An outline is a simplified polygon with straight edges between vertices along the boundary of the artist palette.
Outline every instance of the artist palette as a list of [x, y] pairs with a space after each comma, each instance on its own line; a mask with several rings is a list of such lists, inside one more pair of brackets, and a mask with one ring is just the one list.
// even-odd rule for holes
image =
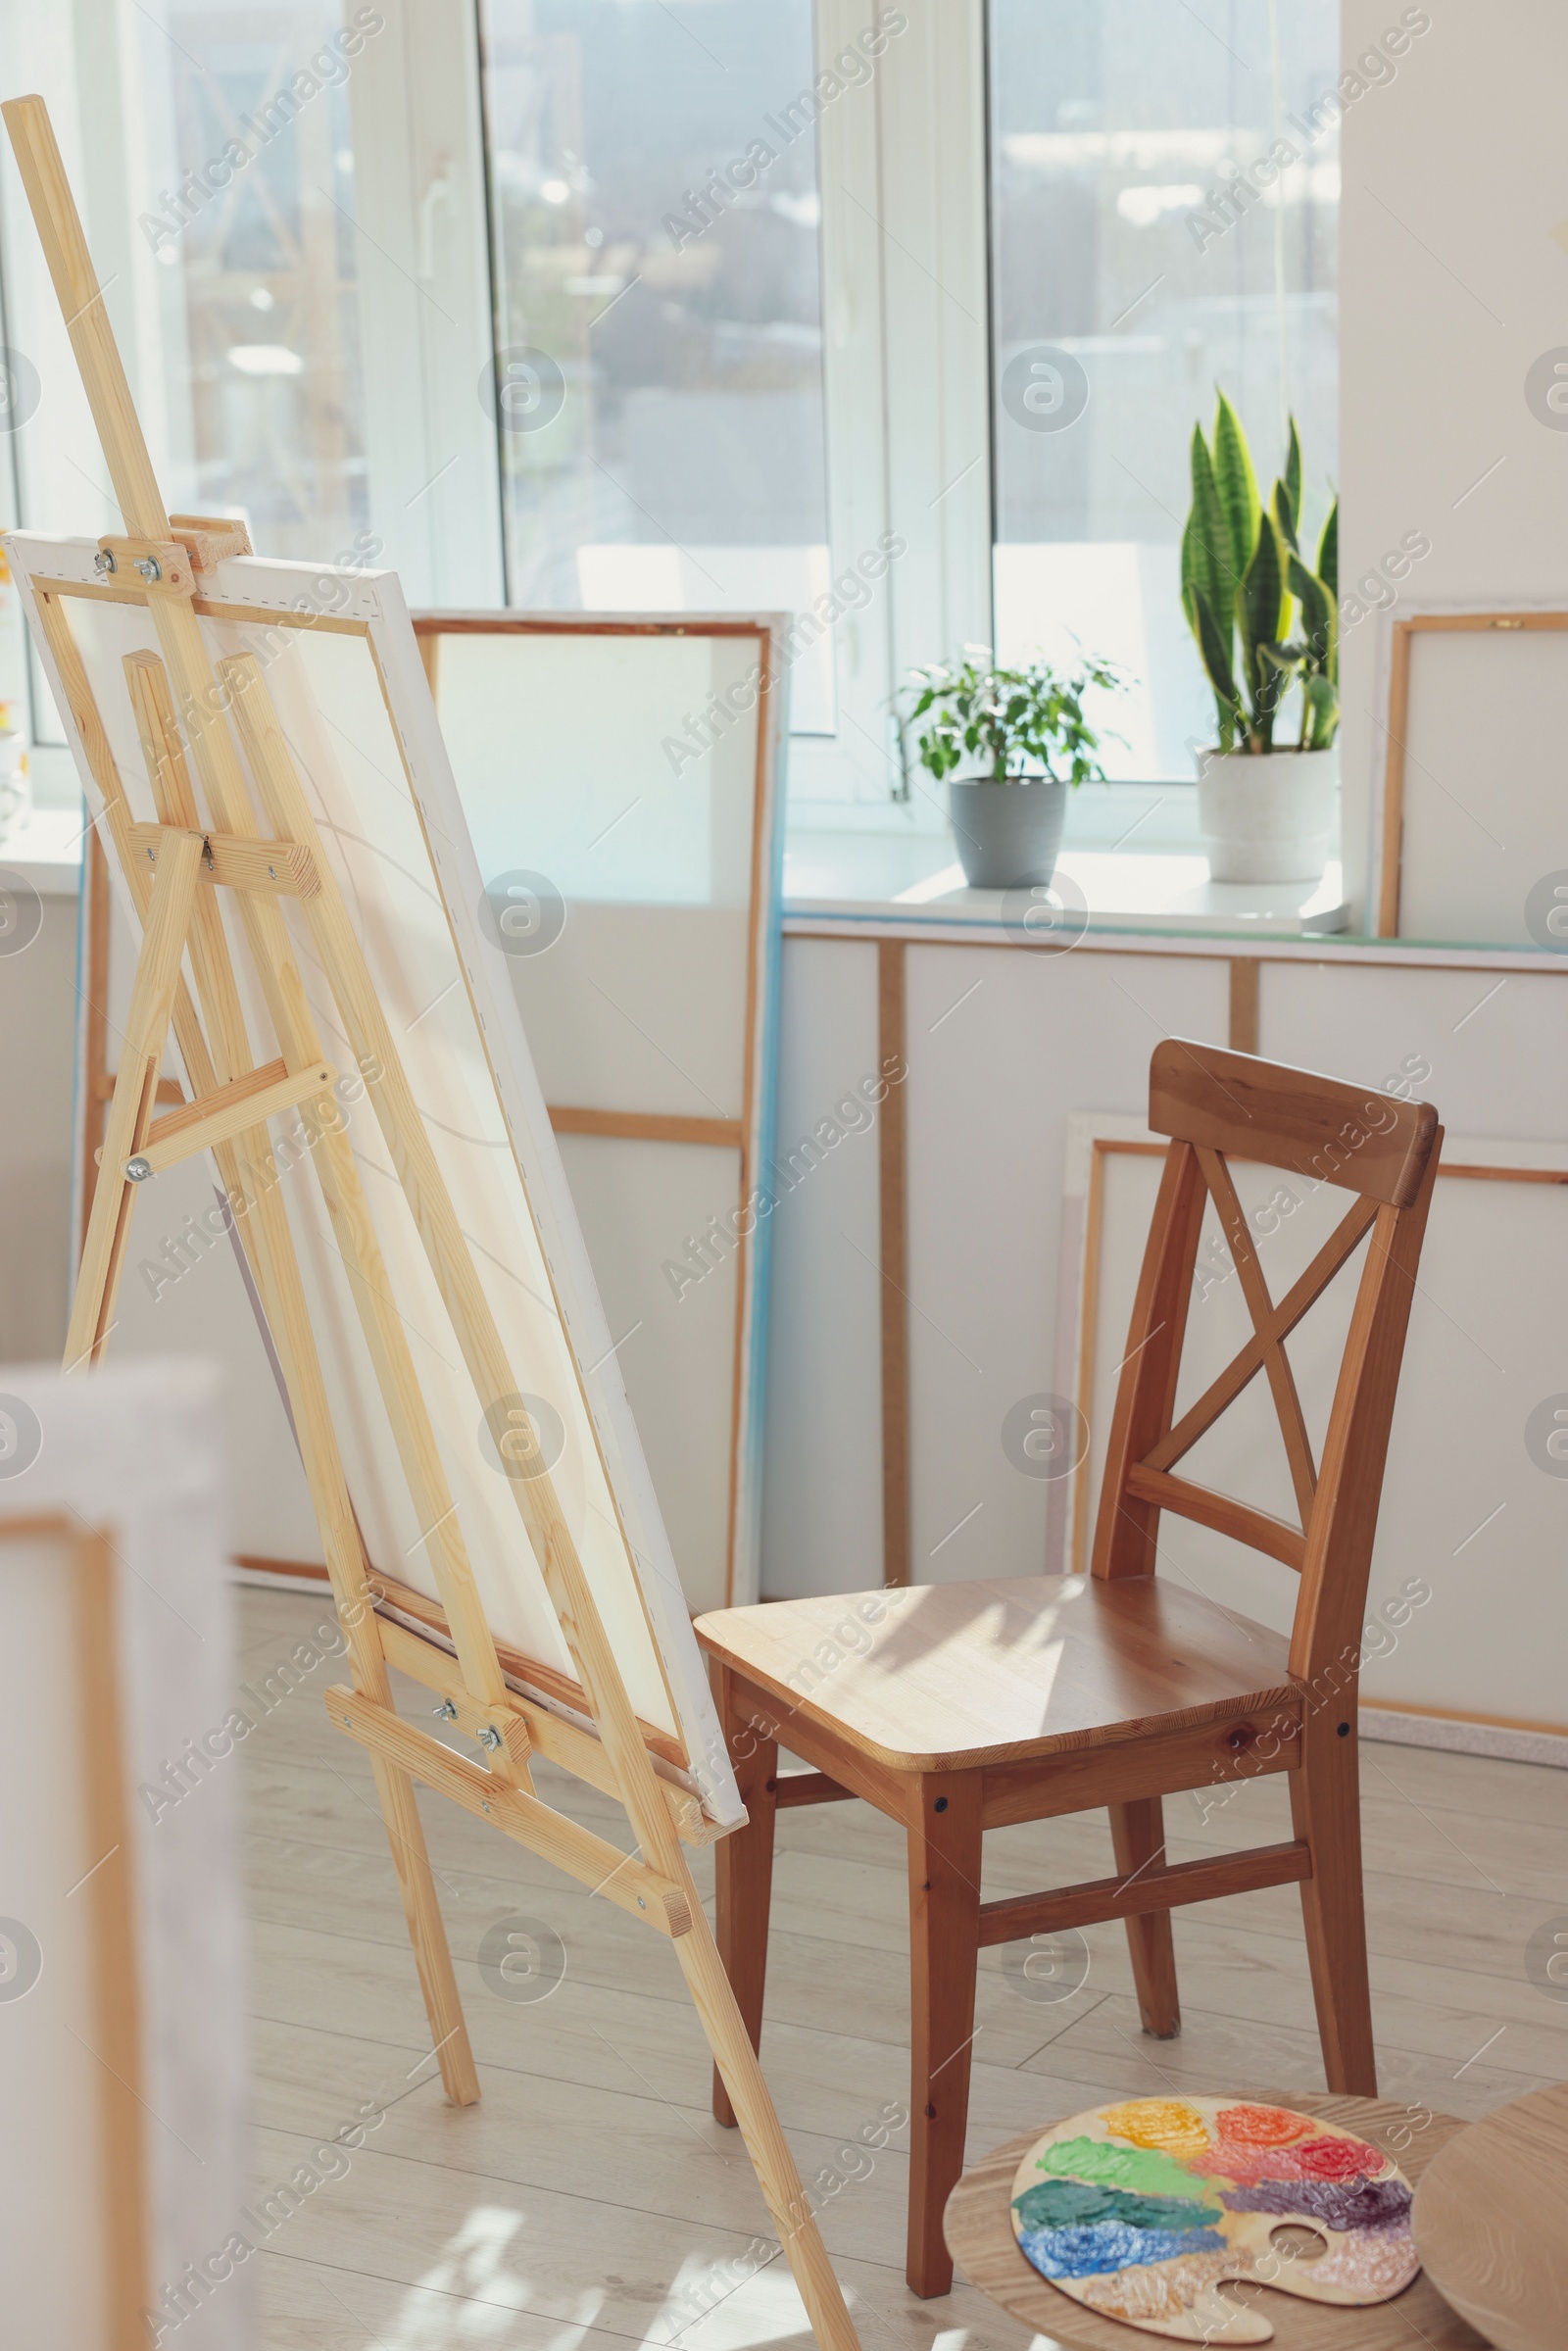
[[[1189, 2342], [1254, 2343], [1273, 2339], [1274, 2329], [1253, 2296], [1238, 2301], [1215, 2291], [1222, 2279], [1246, 2280], [1315, 2302], [1361, 2307], [1390, 2300], [1414, 2280], [1420, 2266], [1410, 2228], [1411, 2188], [1401, 2172], [1376, 2147], [1343, 2128], [1280, 2107], [1207, 2097], [1133, 2099], [1089, 2110], [1056, 2125], [1031, 2147], [1014, 2177], [1010, 2218], [1021, 2251], [1038, 2273], [1086, 2308], [1148, 2332]], [[1302, 2230], [1324, 2247], [1313, 2257]]]

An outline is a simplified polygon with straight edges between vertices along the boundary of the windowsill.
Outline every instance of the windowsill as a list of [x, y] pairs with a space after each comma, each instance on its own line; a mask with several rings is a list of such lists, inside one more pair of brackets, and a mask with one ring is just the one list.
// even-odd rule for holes
[[[1008, 893], [966, 888], [949, 837], [923, 833], [854, 833], [791, 828], [785, 840], [784, 914], [791, 929], [808, 928], [813, 918], [899, 932], [1017, 936], [1026, 904]], [[1350, 922], [1338, 862], [1330, 863], [1320, 881], [1263, 885], [1215, 884], [1200, 853], [1063, 850], [1056, 870], [1068, 882], [1062, 919], [1071, 928], [1074, 887], [1088, 913], [1077, 917], [1089, 933], [1169, 933], [1238, 938], [1300, 938], [1344, 932]]]
[[0, 838], [0, 867], [19, 876], [42, 897], [75, 897], [79, 892], [84, 832], [82, 812], [79, 807], [34, 808], [26, 819]]

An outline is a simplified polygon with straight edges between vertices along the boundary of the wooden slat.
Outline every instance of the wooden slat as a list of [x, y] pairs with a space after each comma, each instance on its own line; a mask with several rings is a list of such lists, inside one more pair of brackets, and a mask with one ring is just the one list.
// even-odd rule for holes
[[[891, 1085], [882, 1103], [878, 1134], [880, 1320], [883, 1518], [883, 1582], [890, 1587], [908, 1586], [912, 1575], [909, 1430], [909, 1319], [907, 1286], [907, 1196], [906, 1084]], [[903, 941], [882, 941], [877, 948], [879, 1066], [884, 1074], [906, 1067], [906, 953]]]
[[1192, 1271], [1207, 1195], [1193, 1147], [1179, 1142], [1169, 1150], [1149, 1233], [1113, 1409], [1093, 1545], [1092, 1572], [1098, 1580], [1113, 1581], [1153, 1575], [1157, 1548], [1157, 1517], [1131, 1496], [1130, 1471], [1169, 1429], [1193, 1287]]
[[140, 1152], [155, 1173], [255, 1127], [259, 1122], [331, 1090], [336, 1073], [324, 1061], [300, 1072], [290, 1072], [280, 1058], [228, 1083], [204, 1098], [186, 1102], [151, 1125]]
[[253, 552], [247, 528], [242, 521], [228, 517], [172, 514], [169, 518], [170, 536], [182, 545], [197, 572], [211, 571], [221, 561], [230, 556], [248, 555]]
[[[780, 1693], [750, 1674], [726, 1666], [734, 1706], [743, 1723], [766, 1727], [767, 1736], [787, 1741], [791, 1751], [890, 1818], [907, 1824], [914, 1815], [916, 1801], [906, 1775], [876, 1760], [866, 1749], [866, 1742], [832, 1722], [817, 1719], [782, 1699]], [[725, 1663], [717, 1651], [712, 1652], [717, 1662]]]
[[1259, 986], [1260, 962], [1256, 956], [1235, 956], [1229, 960], [1229, 996], [1228, 1044], [1233, 1052], [1252, 1055], [1259, 1052]]
[[1217, 1860], [1201, 1859], [1144, 1871], [1134, 1878], [1108, 1877], [1049, 1892], [980, 1904], [979, 1938], [982, 1947], [1174, 1907], [1308, 1879], [1311, 1874], [1311, 1852], [1303, 1839], [1246, 1850]]
[[107, 2239], [110, 2317], [107, 2351], [140, 2351], [145, 2344], [151, 2247], [141, 2007], [141, 1973], [132, 1868], [133, 1845], [117, 1650], [118, 1609], [111, 1545], [105, 1537], [95, 1532], [76, 1539], [74, 1590], [76, 1690], [88, 1850], [95, 1864], [84, 1886], [92, 1920], [94, 2005], [92, 2047], [99, 2064], [101, 2179]]
[[[571, 1676], [497, 1639], [497, 1654], [505, 1673], [585, 1715], [592, 1714], [588, 1695], [580, 1683]], [[451, 1639], [451, 1629], [442, 1603], [376, 1569], [373, 1580], [374, 1596]], [[635, 1717], [647, 1750], [679, 1768], [686, 1768], [685, 1751], [678, 1739]]]
[[1148, 1730], [1115, 1743], [1054, 1754], [1043, 1759], [987, 1767], [984, 1778], [982, 1818], [985, 1829], [1065, 1815], [1138, 1797], [1233, 1787], [1236, 1783], [1299, 1767], [1299, 1696], [1281, 1704], [1250, 1708], [1187, 1730]]
[[741, 1120], [607, 1110], [551, 1104], [548, 1109], [552, 1127], [556, 1133], [739, 1149], [744, 1146], [745, 1132]]
[[[602, 1742], [591, 1733], [509, 1690], [506, 1709], [525, 1728], [534, 1750], [609, 1795], [619, 1793]], [[461, 1703], [467, 1696], [456, 1659], [433, 1642], [379, 1614], [375, 1620], [387, 1663], [435, 1692]], [[714, 1842], [719, 1833], [703, 1815], [699, 1798], [662, 1780], [661, 1785], [681, 1840], [698, 1846]]]
[[1199, 1146], [1199, 1159], [1236, 1266], [1248, 1309], [1258, 1337], [1303, 1529], [1308, 1525], [1316, 1487], [1316, 1469], [1294, 1377], [1280, 1341], [1273, 1331], [1274, 1304], [1258, 1262], [1255, 1247], [1225, 1160], [1219, 1153]]
[[1149, 1125], [1156, 1132], [1246, 1159], [1283, 1167], [1401, 1207], [1414, 1199], [1437, 1130], [1437, 1113], [1430, 1103], [1397, 1099], [1324, 1076], [1169, 1037], [1154, 1049], [1151, 1064]]
[[635, 1857], [625, 1853], [538, 1799], [459, 1755], [356, 1690], [335, 1685], [323, 1693], [328, 1715], [354, 1739], [405, 1772], [485, 1819], [572, 1878], [673, 1939], [690, 1933], [694, 1917], [686, 1889]]
[[1249, 1544], [1299, 1573], [1305, 1556], [1305, 1536], [1282, 1521], [1238, 1500], [1136, 1463], [1127, 1473], [1125, 1492], [1157, 1509], [1169, 1510], [1242, 1543]]
[[84, 944], [84, 1103], [80, 1200], [76, 1248], [85, 1243], [105, 1123], [104, 1104], [113, 1098], [114, 1080], [108, 1069], [107, 1014], [110, 957], [110, 892], [107, 857], [96, 825], [86, 832], [83, 920]]
[[200, 836], [182, 833], [173, 841], [156, 876], [149, 903], [144, 942], [127, 1015], [120, 1073], [106, 1123], [103, 1167], [95, 1191], [69, 1326], [65, 1362], [68, 1370], [96, 1362], [114, 1319], [115, 1298], [129, 1233], [134, 1191], [121, 1172], [142, 1147], [149, 1127], [159, 1070], [174, 1004], [200, 862]]
[[[311, 855], [297, 843], [284, 840], [268, 840], [208, 831], [204, 832], [204, 873], [207, 880], [219, 886], [258, 891], [280, 897], [310, 897], [320, 887]], [[157, 824], [131, 825], [128, 836], [133, 854], [154, 864], [167, 828]], [[149, 656], [127, 657], [143, 668]]]
[[[143, 595], [150, 599], [192, 597], [195, 589], [194, 568], [183, 545], [168, 537], [160, 539], [106, 535], [97, 542], [101, 553], [111, 560], [116, 576], [128, 575], [135, 578]], [[150, 576], [141, 572], [138, 566], [146, 563]]]
[[774, 1793], [775, 1804], [780, 1808], [807, 1806], [854, 1798], [855, 1791], [821, 1772], [780, 1774]]
[[1303, 1562], [1302, 1590], [1292, 1635], [1291, 1671], [1307, 1683], [1348, 1654], [1358, 1655], [1379, 1501], [1398, 1377], [1428, 1214], [1441, 1158], [1442, 1129], [1438, 1131], [1417, 1199], [1407, 1212], [1380, 1209], [1357, 1295], [1324, 1445], [1319, 1495]]
[[[1296, 1327], [1374, 1223], [1378, 1210], [1377, 1202], [1363, 1200], [1354, 1203], [1273, 1312], [1268, 1328], [1270, 1335], [1281, 1341]], [[1255, 1328], [1253, 1336], [1182, 1418], [1145, 1456], [1144, 1465], [1152, 1469], [1168, 1469], [1185, 1454], [1261, 1367], [1264, 1337]]]

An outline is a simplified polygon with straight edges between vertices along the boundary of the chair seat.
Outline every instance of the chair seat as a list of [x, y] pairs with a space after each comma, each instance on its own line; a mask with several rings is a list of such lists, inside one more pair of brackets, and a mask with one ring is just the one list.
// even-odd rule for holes
[[[1298, 1707], [1301, 1692], [1287, 1673], [1288, 1642], [1282, 1636], [1158, 1576], [1115, 1579], [1037, 1577], [940, 1585], [771, 1603], [713, 1612], [696, 1621], [703, 1647], [797, 1714], [857, 1742], [870, 1759], [894, 1770], [924, 1772], [1025, 1759], [1144, 1737], [1155, 1726], [1177, 1729], [1256, 1710]], [[789, 1745], [787, 1713], [778, 1737]]]

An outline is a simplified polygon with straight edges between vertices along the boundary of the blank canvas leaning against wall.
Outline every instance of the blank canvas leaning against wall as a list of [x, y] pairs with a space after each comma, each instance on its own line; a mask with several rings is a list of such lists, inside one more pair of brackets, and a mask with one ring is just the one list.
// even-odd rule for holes
[[[1555, 1661], [1568, 1638], [1568, 1611], [1556, 1571], [1565, 1485], [1530, 1439], [1531, 1421], [1563, 1381], [1556, 1336], [1568, 1311], [1568, 1146], [1446, 1138], [1404, 1352], [1374, 1553], [1362, 1685], [1363, 1703], [1559, 1731], [1567, 1729]], [[1116, 1384], [1166, 1144], [1134, 1119], [1079, 1112], [1069, 1133], [1058, 1384], [1087, 1416], [1091, 1443], [1076, 1477], [1058, 1488], [1049, 1565], [1086, 1570]], [[1293, 1172], [1232, 1160], [1232, 1170], [1272, 1297], [1282, 1297], [1344, 1212], [1347, 1195]], [[1160, 1521], [1160, 1569], [1255, 1620], [1286, 1630], [1298, 1588], [1293, 1572], [1167, 1513]], [[1298, 1524], [1277, 1424], [1259, 1377], [1192, 1451], [1194, 1476]], [[1250, 1337], [1252, 1327], [1210, 1202], [1204, 1215], [1177, 1405], [1179, 1415]], [[1357, 1250], [1286, 1345], [1318, 1459], [1362, 1253]], [[1431, 1593], [1394, 1627], [1385, 1612], [1415, 1583]]]
[[247, 2030], [231, 1592], [222, 1574], [222, 1445], [214, 1380], [202, 1366], [112, 1367], [90, 1381], [32, 1366], [0, 1368], [0, 1639], [15, 1669], [0, 1736], [0, 1774], [8, 1790], [0, 1909], [0, 2249], [8, 2340], [129, 2349], [152, 2339], [141, 2311], [163, 2308], [165, 2289], [197, 2270], [179, 2338], [199, 2351], [247, 2351], [254, 2342], [244, 2262], [230, 2248], [250, 2192]]
[[1370, 925], [1378, 934], [1446, 943], [1568, 949], [1568, 938], [1544, 926], [1554, 906], [1549, 884], [1568, 870], [1561, 714], [1568, 698], [1568, 612], [1520, 606], [1485, 612], [1436, 606], [1397, 610], [1386, 623], [1380, 644], [1376, 709], [1383, 719], [1372, 813]]
[[758, 1596], [768, 1222], [738, 1214], [761, 1179], [772, 1145], [788, 678], [782, 614], [417, 613], [415, 623], [490, 906], [487, 928], [501, 939], [689, 1602], [698, 1609]]

